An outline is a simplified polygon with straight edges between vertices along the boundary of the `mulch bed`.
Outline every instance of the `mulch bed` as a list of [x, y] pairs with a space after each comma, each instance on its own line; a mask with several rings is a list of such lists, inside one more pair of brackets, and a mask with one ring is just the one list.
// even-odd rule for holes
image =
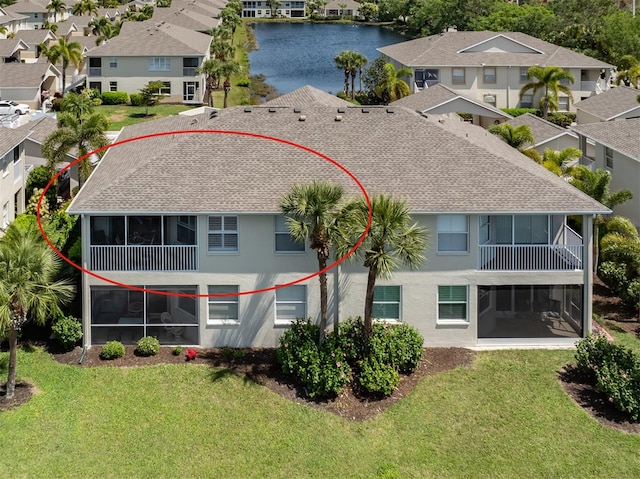
[[5, 399], [6, 392], [6, 384], [0, 385], [0, 412], [8, 410], [22, 405], [29, 401], [34, 394], [34, 390], [33, 386], [25, 382], [18, 382], [17, 381], [13, 398], [9, 400]]

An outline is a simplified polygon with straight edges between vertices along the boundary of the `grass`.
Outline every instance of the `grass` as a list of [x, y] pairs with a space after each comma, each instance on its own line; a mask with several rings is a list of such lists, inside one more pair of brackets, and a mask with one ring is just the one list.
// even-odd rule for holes
[[[474, 366], [423, 379], [412, 394], [372, 420], [356, 423], [286, 400], [266, 389], [233, 375], [216, 375], [214, 369], [187, 364], [123, 369], [107, 367], [80, 368], [58, 364], [42, 351], [19, 352], [18, 374], [34, 383], [41, 392], [24, 406], [0, 414], [0, 470], [9, 471], [12, 477], [85, 477], [358, 478], [393, 477], [407, 478], [486, 477], [496, 478], [531, 477], [638, 477], [640, 437], [605, 428], [585, 413], [561, 390], [556, 371], [574, 358], [572, 351], [489, 351], [479, 353]], [[0, 374], [7, 374], [2, 368], [5, 353], [0, 354]]]
[[128, 105], [103, 105], [96, 107], [95, 112], [106, 115], [109, 120], [109, 130], [115, 131], [119, 130], [123, 127], [144, 121], [147, 121], [177, 114], [182, 111], [194, 108], [188, 105], [164, 104], [160, 104], [149, 108], [149, 116], [145, 116], [145, 107], [135, 107]]

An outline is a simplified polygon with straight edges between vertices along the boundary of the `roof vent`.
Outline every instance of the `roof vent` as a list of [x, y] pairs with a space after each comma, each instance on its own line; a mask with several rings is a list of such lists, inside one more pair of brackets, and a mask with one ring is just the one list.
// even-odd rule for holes
[[299, 113], [297, 114], [301, 113], [302, 110], [300, 110], [302, 109], [297, 107], [293, 109], [294, 113]]
[[275, 113], [277, 111], [275, 107], [269, 107], [269, 113]]
[[252, 108], [248, 106], [244, 108], [244, 112], [247, 113], [248, 113], [252, 112]]
[[338, 113], [344, 113], [346, 112], [346, 108], [342, 107], [339, 107], [337, 110]]
[[362, 113], [368, 113], [371, 111], [367, 108], [362, 108]]
[[211, 111], [209, 115], [209, 119], [212, 119], [217, 117], [218, 115], [218, 111], [216, 110], [212, 110], [214, 111]]
[[386, 112], [391, 114], [395, 113], [395, 110], [392, 108], [390, 107], [386, 109]]
[[342, 121], [343, 117], [342, 115], [336, 115], [335, 120], [336, 121]]
[[306, 119], [306, 115], [300, 115], [299, 117], [299, 121], [305, 121]]

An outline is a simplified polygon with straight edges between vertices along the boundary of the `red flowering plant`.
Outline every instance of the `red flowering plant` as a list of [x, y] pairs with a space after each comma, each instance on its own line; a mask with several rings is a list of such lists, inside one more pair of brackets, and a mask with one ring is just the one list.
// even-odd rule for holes
[[186, 359], [187, 361], [194, 360], [197, 356], [197, 350], [190, 348], [186, 350]]

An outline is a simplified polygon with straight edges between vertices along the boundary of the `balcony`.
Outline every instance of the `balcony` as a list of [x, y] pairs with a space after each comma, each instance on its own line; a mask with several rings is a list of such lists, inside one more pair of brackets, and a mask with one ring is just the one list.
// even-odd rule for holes
[[92, 77], [100, 77], [102, 76], [101, 69], [100, 67], [90, 67], [89, 70], [89, 76]]
[[198, 253], [196, 245], [91, 245], [90, 250], [90, 269], [96, 271], [198, 271]]
[[583, 254], [584, 249], [582, 245], [481, 245], [479, 249], [479, 270], [484, 271], [567, 271], [582, 270]]
[[196, 76], [196, 68], [194, 67], [183, 67], [183, 76], [186, 77], [192, 77]]

